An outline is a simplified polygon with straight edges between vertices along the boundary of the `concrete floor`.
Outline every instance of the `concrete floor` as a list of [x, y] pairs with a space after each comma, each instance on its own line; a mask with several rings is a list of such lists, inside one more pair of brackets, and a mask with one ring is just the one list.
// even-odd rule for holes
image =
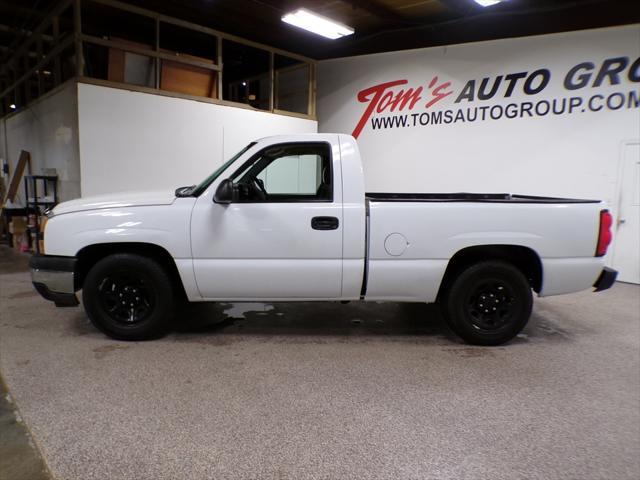
[[49, 473], [38, 450], [32, 440], [0, 376], [0, 479], [25, 480], [46, 480], [50, 478]]
[[450, 334], [433, 306], [388, 304], [341, 304], [207, 305], [184, 312], [176, 330], [163, 340], [137, 343], [114, 342], [96, 331], [88, 322], [81, 308], [57, 309], [36, 295], [24, 270], [25, 260], [0, 249], [0, 369], [22, 416], [32, 432], [55, 479], [247, 479], [546, 479], [640, 479], [640, 286], [621, 284], [599, 294], [586, 293], [536, 300], [533, 318], [523, 333], [509, 345], [493, 348], [469, 347]]

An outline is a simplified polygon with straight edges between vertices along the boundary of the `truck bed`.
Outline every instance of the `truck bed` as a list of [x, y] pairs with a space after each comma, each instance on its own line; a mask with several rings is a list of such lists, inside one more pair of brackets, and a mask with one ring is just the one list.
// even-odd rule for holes
[[365, 194], [366, 198], [371, 201], [380, 202], [473, 202], [496, 203], [514, 203], [567, 204], [590, 203], [599, 203], [599, 200], [559, 198], [551, 197], [533, 196], [502, 193], [392, 193], [383, 193], [375, 192]]

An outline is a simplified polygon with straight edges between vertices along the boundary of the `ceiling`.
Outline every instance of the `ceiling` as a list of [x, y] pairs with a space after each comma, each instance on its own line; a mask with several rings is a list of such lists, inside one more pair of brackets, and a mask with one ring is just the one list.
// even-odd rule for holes
[[[512, 0], [484, 9], [471, 0], [188, 0], [123, 0], [124, 2], [290, 51], [320, 59], [412, 48], [442, 45], [636, 23], [640, 23], [640, 0]], [[5, 61], [54, 4], [56, 0], [25, 0], [20, 2], [0, 0], [0, 62]], [[329, 40], [285, 24], [280, 20], [283, 14], [304, 7], [342, 22], [356, 29], [356, 34], [337, 40]]]

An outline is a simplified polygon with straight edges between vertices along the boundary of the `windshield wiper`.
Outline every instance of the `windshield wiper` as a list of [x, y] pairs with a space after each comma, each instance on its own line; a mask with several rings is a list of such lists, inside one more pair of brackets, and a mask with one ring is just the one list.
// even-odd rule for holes
[[175, 191], [175, 196], [178, 197], [187, 197], [191, 195], [196, 186], [197, 185], [192, 185], [190, 186], [178, 187]]

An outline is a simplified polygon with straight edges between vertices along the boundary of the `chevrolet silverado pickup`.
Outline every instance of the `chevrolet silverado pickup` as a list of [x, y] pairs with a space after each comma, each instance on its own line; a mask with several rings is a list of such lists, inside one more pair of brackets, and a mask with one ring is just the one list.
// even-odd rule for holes
[[532, 291], [543, 297], [593, 288], [597, 291], [611, 287], [617, 272], [604, 266], [604, 256], [611, 239], [611, 215], [601, 201], [495, 194], [366, 193], [361, 160], [355, 138], [340, 133], [269, 137], [251, 143], [199, 184], [170, 191], [121, 193], [62, 202], [49, 212], [44, 234], [45, 254], [33, 256], [30, 264], [33, 284], [43, 297], [60, 306], [78, 305], [76, 294], [81, 289], [84, 308], [94, 326], [116, 339], [133, 340], [161, 336], [181, 302], [236, 301], [353, 301], [438, 302], [451, 329], [467, 342], [491, 346], [509, 341], [523, 329], [531, 315]]

